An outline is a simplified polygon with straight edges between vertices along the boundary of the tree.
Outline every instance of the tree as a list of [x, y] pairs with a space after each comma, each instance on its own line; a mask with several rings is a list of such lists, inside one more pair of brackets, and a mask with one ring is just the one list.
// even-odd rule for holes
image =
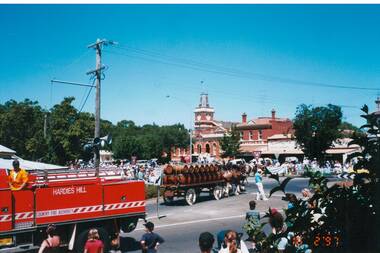
[[295, 131], [295, 135], [297, 143], [301, 148], [307, 157], [311, 159], [316, 158], [320, 163], [324, 161], [325, 151], [332, 146], [333, 142], [341, 136], [341, 133], [339, 129], [342, 117], [341, 107], [329, 104], [327, 107], [313, 107], [302, 104], [297, 109], [296, 116], [293, 123], [293, 127]]
[[348, 122], [344, 121], [340, 124], [339, 128], [341, 132], [342, 136], [342, 137], [351, 138], [352, 138], [354, 133], [361, 133], [363, 132], [359, 128], [352, 124]]
[[[308, 200], [297, 199], [292, 202], [293, 206], [285, 211], [287, 229], [286, 233], [274, 237], [260, 238], [258, 245], [262, 246], [266, 252], [272, 252], [279, 238], [284, 236], [290, 238], [290, 242], [287, 246], [286, 252], [304, 252], [308, 247], [314, 252], [379, 252], [380, 248], [378, 226], [378, 215], [380, 207], [379, 203], [380, 185], [380, 119], [377, 115], [368, 113], [368, 107], [364, 106], [362, 110], [365, 114], [361, 116], [366, 119], [368, 123], [361, 127], [366, 133], [354, 134], [353, 140], [350, 144], [358, 144], [362, 151], [352, 154], [350, 158], [356, 158], [358, 162], [354, 165], [355, 175], [353, 182], [332, 182], [328, 185], [329, 179], [322, 176], [320, 172], [311, 173], [309, 187], [314, 190], [314, 195]], [[287, 178], [280, 183], [279, 176], [270, 174], [270, 178], [274, 179], [280, 184], [271, 190], [271, 194], [280, 190], [285, 193], [285, 187], [291, 178]], [[268, 216], [272, 215], [269, 211]]]
[[147, 124], [142, 126], [136, 126], [133, 121], [124, 120], [117, 123], [116, 126], [113, 130], [113, 136], [114, 142], [112, 146], [112, 149], [116, 158], [129, 158], [132, 156], [136, 156], [140, 159], [147, 159], [156, 158], [161, 159], [162, 152], [170, 153], [170, 149], [173, 147], [187, 147], [189, 138], [187, 129], [181, 124], [176, 124], [168, 126], [160, 126]]
[[48, 140], [49, 146], [48, 154], [46, 156], [46, 160], [53, 163], [61, 164], [65, 164], [70, 161], [88, 156], [83, 149], [85, 143], [93, 138], [94, 128], [94, 120], [93, 115], [86, 113], [78, 113], [77, 109], [72, 104], [75, 98], [73, 97], [66, 97], [61, 103], [54, 106], [51, 110], [49, 120], [49, 136]]
[[47, 146], [46, 140], [45, 140], [43, 135], [45, 111], [44, 112], [37, 102], [26, 99], [20, 103], [13, 100], [7, 101], [4, 105], [0, 105], [0, 143], [3, 145], [15, 150], [19, 156], [28, 159], [36, 160], [43, 156]]
[[230, 134], [224, 134], [224, 135], [220, 142], [221, 148], [223, 150], [222, 157], [233, 157], [237, 156], [240, 152], [240, 134], [237, 130], [236, 127], [232, 126]]

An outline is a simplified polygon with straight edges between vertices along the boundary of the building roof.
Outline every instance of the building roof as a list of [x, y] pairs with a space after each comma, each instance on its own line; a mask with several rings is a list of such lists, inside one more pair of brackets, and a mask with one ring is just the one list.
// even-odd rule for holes
[[38, 162], [30, 161], [22, 159], [16, 156], [14, 156], [10, 159], [2, 158], [0, 158], [0, 168], [11, 169], [13, 168], [12, 164], [14, 159], [17, 159], [20, 163], [20, 167], [26, 170], [53, 170], [67, 168], [66, 166], [61, 166], [49, 164]]
[[237, 125], [238, 123], [239, 122], [225, 121], [218, 121], [214, 120], [215, 123], [220, 126], [226, 129], [232, 129], [230, 128], [234, 125]]
[[44, 163], [25, 160], [17, 156], [16, 155], [16, 151], [13, 150], [6, 147], [2, 145], [0, 145], [0, 168], [12, 169], [12, 164], [15, 158], [16, 159], [20, 162], [20, 167], [27, 170], [44, 170], [59, 169], [66, 168], [66, 166], [61, 166], [49, 164]]
[[202, 138], [207, 139], [217, 138], [221, 138], [225, 135], [222, 133], [212, 133], [208, 134], [200, 134]]
[[0, 145], [0, 154], [16, 154], [16, 151], [13, 150], [2, 145]]
[[331, 149], [327, 149], [326, 152], [328, 154], [347, 154], [352, 153], [360, 150], [358, 149], [360, 148], [333, 148]]
[[267, 138], [268, 140], [272, 140], [287, 139], [292, 139], [292, 134], [275, 134]]
[[286, 118], [277, 118], [277, 117], [273, 119], [272, 117], [259, 117], [249, 121], [246, 123], [241, 123], [237, 124], [237, 128], [242, 129], [262, 129], [271, 128], [272, 126], [272, 121], [283, 122], [291, 121], [290, 119]]

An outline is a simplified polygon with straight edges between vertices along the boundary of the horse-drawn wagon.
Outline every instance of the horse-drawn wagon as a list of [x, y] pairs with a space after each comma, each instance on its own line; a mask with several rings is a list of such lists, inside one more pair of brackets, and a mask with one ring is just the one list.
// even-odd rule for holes
[[217, 200], [230, 193], [233, 188], [236, 194], [240, 193], [241, 189], [241, 174], [239, 170], [231, 169], [223, 170], [221, 165], [213, 164], [196, 164], [174, 165], [169, 164], [164, 167], [163, 173], [164, 171], [161, 188], [164, 190], [163, 197], [165, 203], [172, 203], [175, 197], [179, 198], [184, 197], [188, 205], [193, 205], [197, 200], [202, 192], [207, 192]]

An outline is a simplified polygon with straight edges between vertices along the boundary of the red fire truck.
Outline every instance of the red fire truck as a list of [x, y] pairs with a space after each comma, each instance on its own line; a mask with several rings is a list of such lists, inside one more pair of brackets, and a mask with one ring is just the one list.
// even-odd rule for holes
[[30, 173], [28, 187], [19, 191], [11, 191], [8, 186], [8, 171], [0, 168], [0, 252], [32, 252], [39, 247], [41, 243], [46, 237], [45, 229], [50, 224], [55, 224], [58, 232], [61, 237], [62, 245], [69, 250], [82, 253], [87, 237], [88, 229], [97, 228], [107, 251], [112, 234], [120, 231], [131, 232], [135, 228], [139, 218], [145, 219], [145, 199], [144, 182], [124, 179], [120, 172], [109, 170], [101, 170], [99, 176], [95, 176], [95, 171], [91, 170], [74, 172], [69, 170], [58, 172]]

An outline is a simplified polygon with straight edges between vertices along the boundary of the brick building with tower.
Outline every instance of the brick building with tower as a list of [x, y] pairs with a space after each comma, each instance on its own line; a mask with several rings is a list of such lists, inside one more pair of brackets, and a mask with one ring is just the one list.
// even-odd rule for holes
[[[207, 93], [201, 93], [199, 105], [195, 108], [194, 113], [194, 128], [192, 132], [192, 152], [193, 160], [200, 156], [208, 156], [216, 159], [220, 159], [221, 152], [220, 147], [220, 141], [226, 133], [230, 131], [232, 125], [238, 123], [234, 122], [218, 121], [214, 119], [215, 112], [214, 108], [210, 106]], [[174, 161], [179, 161], [188, 160], [189, 154], [189, 148], [173, 148], [171, 154], [171, 159]]]
[[[220, 141], [224, 135], [230, 132], [233, 124], [240, 133], [241, 139], [240, 149], [243, 155], [248, 158], [253, 157], [255, 152], [266, 154], [268, 151], [268, 140], [277, 141], [277, 139], [287, 138], [293, 133], [291, 120], [287, 118], [282, 118], [276, 117], [276, 112], [273, 108], [271, 117], [259, 117], [248, 121], [245, 112], [242, 116], [242, 122], [237, 122], [219, 121], [214, 119], [215, 109], [209, 105], [208, 93], [201, 93], [199, 105], [194, 109], [194, 129], [192, 132], [192, 154], [193, 160], [200, 156], [208, 156], [217, 159], [221, 159], [221, 154]], [[189, 161], [189, 147], [185, 148], [173, 148], [171, 152], [171, 159], [174, 161]]]

